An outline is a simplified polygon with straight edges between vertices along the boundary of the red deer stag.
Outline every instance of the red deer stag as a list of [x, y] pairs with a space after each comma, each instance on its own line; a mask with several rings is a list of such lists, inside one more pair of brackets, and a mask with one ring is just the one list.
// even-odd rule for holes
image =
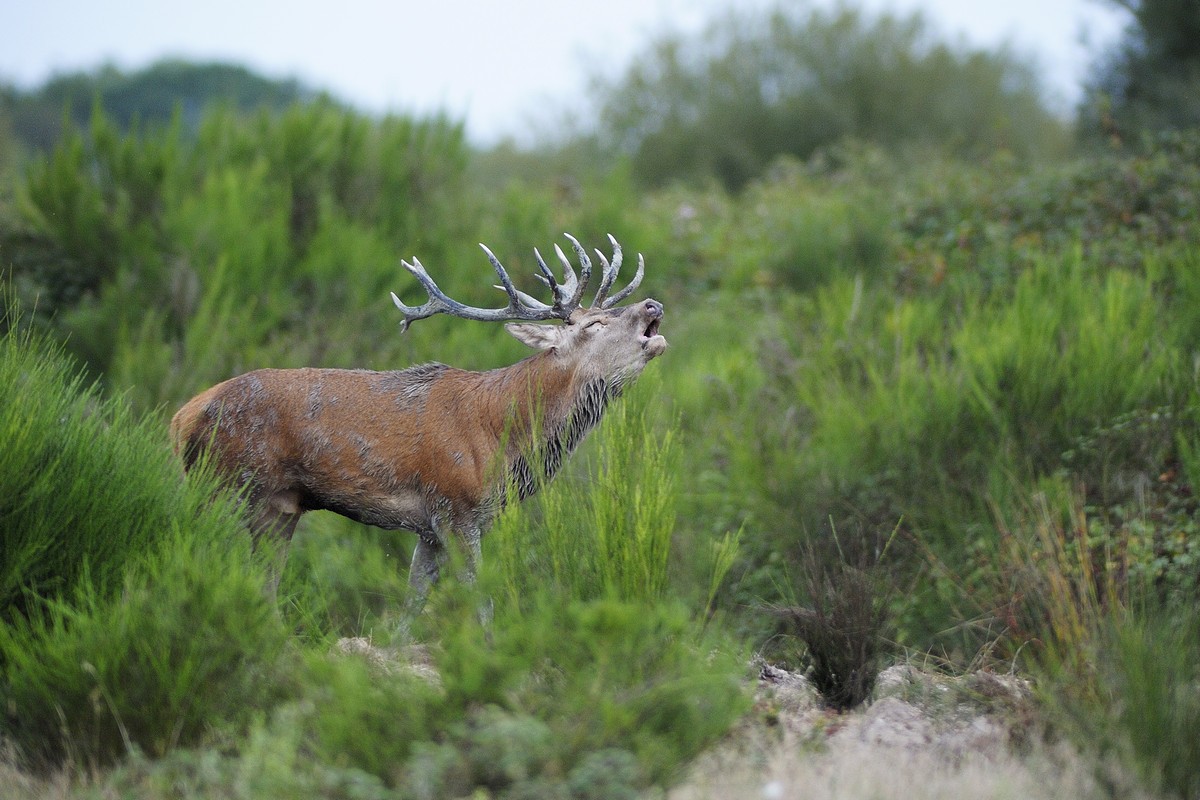
[[[468, 579], [478, 566], [482, 533], [512, 487], [522, 500], [556, 472], [564, 459], [599, 421], [607, 404], [668, 346], [659, 329], [664, 306], [654, 299], [617, 307], [640, 283], [645, 267], [640, 255], [636, 276], [623, 290], [609, 296], [623, 257], [614, 238], [612, 263], [597, 249], [603, 272], [590, 309], [579, 306], [593, 267], [582, 245], [568, 235], [581, 266], [579, 277], [560, 247], [554, 246], [565, 276], [560, 284], [535, 248], [540, 280], [550, 289], [554, 301], [548, 305], [515, 288], [501, 262], [482, 245], [509, 299], [506, 308], [484, 309], [466, 306], [446, 296], [417, 260], [401, 263], [422, 285], [430, 299], [417, 308], [391, 297], [403, 315], [402, 331], [415, 321], [440, 313], [481, 321], [524, 320], [504, 326], [511, 335], [540, 352], [504, 368], [475, 373], [436, 363], [395, 371], [328, 369], [261, 369], [225, 381], [191, 399], [173, 416], [170, 436], [187, 469], [207, 450], [218, 473], [231, 485], [244, 489], [252, 512], [251, 533], [279, 537], [285, 548], [302, 513], [322, 508], [383, 529], [406, 529], [419, 535], [410, 570], [410, 611], [418, 610], [445, 561], [449, 542], [457, 536], [463, 548]], [[540, 320], [562, 320], [562, 325], [531, 324]]]

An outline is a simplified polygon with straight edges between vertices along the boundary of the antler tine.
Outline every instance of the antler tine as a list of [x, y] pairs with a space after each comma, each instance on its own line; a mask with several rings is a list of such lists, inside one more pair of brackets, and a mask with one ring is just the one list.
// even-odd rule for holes
[[556, 280], [552, 272], [541, 255], [539, 250], [535, 247], [534, 254], [541, 274], [535, 273], [535, 277], [550, 289], [555, 301], [555, 305], [561, 308], [573, 289], [576, 277], [569, 264], [565, 265], [564, 272], [564, 282], [560, 285]]
[[[487, 246], [481, 243], [480, 247], [484, 251], [497, 274], [502, 284], [499, 288], [506, 292], [509, 297], [511, 308], [520, 308], [521, 302], [518, 293], [505, 269], [499, 260]], [[536, 308], [540, 307], [550, 308], [539, 301], [534, 300], [532, 305]]]
[[631, 294], [640, 284], [644, 275], [645, 266], [643, 257], [639, 252], [638, 257], [638, 265], [634, 277], [628, 285], [604, 302], [602, 308], [609, 308], [623, 300]]
[[[580, 273], [577, 285], [575, 285], [568, 304], [572, 311], [579, 306], [582, 295], [590, 281], [592, 268], [592, 263], [585, 250], [578, 240], [569, 233], [565, 233], [566, 238], [570, 241], [575, 252], [580, 262]], [[569, 269], [569, 262], [558, 246], [556, 250], [565, 268]]]
[[623, 258], [621, 247], [614, 237], [610, 233], [608, 237], [613, 247], [613, 256], [611, 264], [601, 251], [597, 249], [596, 253], [603, 267], [602, 279], [592, 304], [592, 308], [606, 308], [612, 305], [611, 301], [606, 303], [607, 294], [618, 274]]
[[487, 247], [481, 245], [491, 261], [502, 283], [502, 289], [510, 296], [507, 307], [492, 309], [483, 309], [466, 305], [452, 299], [441, 290], [416, 258], [410, 263], [402, 261], [402, 266], [419, 281], [429, 297], [428, 301], [420, 306], [409, 306], [403, 303], [394, 292], [390, 294], [394, 303], [404, 316], [401, 331], [407, 330], [411, 323], [440, 313], [445, 313], [462, 318], [480, 321], [544, 320], [562, 317], [555, 308], [541, 302], [522, 292], [516, 290], [503, 267]]
[[446, 297], [427, 272], [419, 260], [414, 257], [412, 263], [402, 260], [400, 264], [420, 282], [425, 289], [430, 299], [423, 305], [417, 307], [405, 305], [394, 292], [389, 293], [396, 307], [404, 314], [404, 319], [401, 324], [401, 332], [405, 331], [413, 321], [426, 318], [440, 312], [451, 311], [453, 301]]
[[[560, 316], [555, 307], [544, 303], [523, 292], [516, 289], [502, 264], [487, 246], [481, 243], [480, 246], [484, 251], [501, 281], [501, 285], [494, 287], [506, 292], [509, 298], [508, 310], [512, 312], [514, 316], [508, 318], [527, 319], [547, 319]], [[531, 310], [535, 315], [530, 315]]]

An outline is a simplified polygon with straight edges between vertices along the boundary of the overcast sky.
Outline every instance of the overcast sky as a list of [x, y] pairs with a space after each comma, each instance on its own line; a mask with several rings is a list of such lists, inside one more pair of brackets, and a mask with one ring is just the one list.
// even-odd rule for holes
[[[471, 139], [484, 144], [506, 135], [520, 136], [539, 119], [539, 109], [555, 113], [583, 96], [589, 74], [616, 74], [656, 34], [669, 30], [693, 31], [737, 0], [423, 0], [312, 2], [308, 0], [213, 0], [179, 3], [168, 0], [0, 0], [0, 79], [28, 90], [58, 72], [89, 69], [107, 61], [132, 70], [167, 56], [238, 62], [270, 77], [297, 77], [313, 88], [324, 89], [365, 110], [419, 112], [441, 109], [466, 120]], [[1098, 48], [1113, 41], [1127, 22], [1126, 14], [1102, 0], [860, 0], [854, 4], [869, 11], [924, 12], [946, 39], [984, 46], [1007, 45], [1036, 58], [1053, 98], [1064, 111], [1078, 99], [1080, 81]], [[776, 5], [770, 0], [739, 0], [738, 7]], [[812, 0], [811, 5], [833, 8], [837, 0]]]

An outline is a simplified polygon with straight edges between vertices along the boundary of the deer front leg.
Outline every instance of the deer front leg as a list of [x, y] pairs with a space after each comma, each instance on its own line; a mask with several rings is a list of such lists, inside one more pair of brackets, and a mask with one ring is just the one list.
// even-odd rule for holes
[[[472, 527], [466, 531], [463, 537], [464, 570], [462, 580], [470, 586], [474, 587], [482, 561], [481, 547], [482, 531], [480, 527]], [[477, 613], [481, 624], [485, 627], [490, 625], [493, 614], [493, 605], [490, 597], [481, 598]]]
[[405, 606], [404, 616], [410, 621], [420, 614], [431, 588], [438, 580], [442, 567], [446, 560], [447, 555], [444, 539], [433, 532], [422, 532], [414, 550], [409, 577], [409, 591]]
[[[447, 540], [455, 537], [443, 535], [442, 530], [431, 533], [421, 533], [413, 555], [409, 578], [409, 591], [404, 611], [405, 627], [421, 613], [430, 590], [437, 582], [448, 557]], [[471, 527], [461, 535], [463, 567], [459, 577], [464, 583], [474, 586], [481, 563], [481, 548], [482, 530], [478, 527]], [[482, 624], [489, 624], [492, 617], [492, 602], [488, 599], [482, 602], [477, 613]]]

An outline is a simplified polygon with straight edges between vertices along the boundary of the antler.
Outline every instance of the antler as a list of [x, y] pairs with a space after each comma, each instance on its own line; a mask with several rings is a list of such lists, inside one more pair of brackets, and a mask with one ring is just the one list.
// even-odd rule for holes
[[[563, 268], [563, 281], [559, 283], [536, 247], [534, 251], [540, 273], [534, 276], [550, 289], [554, 299], [553, 304], [546, 304], [515, 288], [505, 268], [487, 246], [480, 244], [499, 277], [500, 285], [496, 286], [508, 295], [509, 303], [503, 308], [485, 309], [468, 306], [452, 299], [443, 292], [416, 258], [410, 263], [402, 261], [402, 265], [421, 283], [430, 300], [420, 306], [406, 306], [393, 291], [392, 300], [404, 316], [401, 329], [405, 331], [412, 322], [440, 313], [480, 321], [533, 320], [561, 319], [569, 322], [571, 315], [579, 306], [582, 295], [590, 280], [592, 264], [581, 244], [571, 234], [566, 234], [581, 264], [578, 277], [562, 249], [556, 243], [554, 250]], [[600, 251], [596, 252], [603, 266], [602, 280], [592, 307], [608, 308], [628, 296], [640, 283], [645, 267], [639, 254], [639, 266], [634, 279], [627, 287], [611, 298], [605, 299], [620, 267], [622, 256], [619, 243], [609, 234], [614, 251], [611, 265]]]
[[596, 253], [603, 267], [602, 279], [592, 304], [593, 308], [599, 307], [605, 309], [609, 308], [627, 297], [639, 286], [644, 274], [644, 260], [640, 253], [638, 257], [638, 268], [632, 281], [623, 289], [611, 298], [606, 299], [607, 294], [618, 274], [623, 258], [621, 247], [610, 233], [608, 237], [614, 248], [611, 264], [598, 249]]

